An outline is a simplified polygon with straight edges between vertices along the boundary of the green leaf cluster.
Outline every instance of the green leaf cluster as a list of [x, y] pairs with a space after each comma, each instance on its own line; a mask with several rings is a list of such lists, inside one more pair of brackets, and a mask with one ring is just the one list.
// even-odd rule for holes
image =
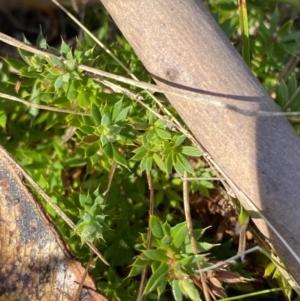
[[[145, 266], [151, 266], [152, 274], [148, 280], [143, 294], [148, 294], [156, 290], [158, 295], [161, 296], [165, 290], [167, 283], [171, 284], [173, 295], [176, 301], [182, 301], [183, 295], [188, 297], [192, 300], [200, 300], [199, 292], [191, 278], [191, 275], [197, 275], [197, 262], [201, 263], [201, 266], [207, 266], [208, 264], [206, 260], [207, 254], [202, 254], [194, 255], [192, 250], [191, 243], [186, 222], [179, 223], [172, 227], [166, 222], [163, 222], [152, 214], [149, 221], [149, 225], [152, 235], [152, 248], [147, 250], [143, 250], [132, 265], [129, 278], [140, 274]], [[215, 245], [202, 241], [197, 241], [197, 246], [199, 253], [207, 252]], [[193, 232], [197, 240], [201, 239], [205, 229], [198, 229]], [[147, 243], [147, 237], [144, 233], [142, 236], [144, 247]]]
[[103, 232], [109, 230], [109, 228], [105, 221], [106, 216], [104, 213], [105, 210], [104, 199], [100, 193], [99, 195], [99, 189], [96, 189], [93, 194], [94, 198], [88, 194], [88, 195], [79, 194], [79, 198], [80, 204], [83, 209], [80, 210], [80, 219], [76, 227], [76, 232], [80, 232], [82, 244], [86, 242], [93, 242], [96, 240], [103, 239]]
[[148, 113], [149, 117], [149, 123], [145, 124], [140, 121], [134, 120], [133, 127], [147, 129], [147, 131], [137, 139], [140, 141], [141, 146], [134, 150], [135, 155], [132, 158], [132, 160], [139, 161], [141, 170], [151, 171], [154, 164], [161, 170], [168, 174], [172, 172], [173, 167], [179, 175], [183, 175], [185, 170], [189, 172], [189, 173], [194, 174], [194, 170], [186, 156], [200, 157], [201, 153], [198, 149], [192, 146], [186, 146], [183, 144], [186, 139], [185, 135], [173, 133], [168, 129], [165, 123], [159, 119], [156, 120], [154, 116], [150, 113]]

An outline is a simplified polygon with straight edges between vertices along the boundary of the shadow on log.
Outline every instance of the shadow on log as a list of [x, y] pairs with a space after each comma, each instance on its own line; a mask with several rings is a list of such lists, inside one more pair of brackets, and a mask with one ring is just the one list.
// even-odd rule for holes
[[187, 87], [196, 90], [207, 97], [207, 104], [186, 100], [176, 96], [166, 95], [196, 138], [201, 143], [233, 187], [244, 207], [250, 211], [258, 228], [269, 240], [296, 280], [300, 283], [299, 262], [260, 216], [256, 215], [249, 201], [253, 203], [292, 248], [296, 254], [300, 254], [300, 216], [299, 199], [300, 163], [298, 154], [300, 147], [300, 140], [286, 119], [282, 117], [245, 116], [233, 110], [216, 107], [209, 104], [210, 99], [218, 100], [225, 104], [237, 106], [242, 109], [257, 111], [260, 110], [274, 112], [278, 111], [277, 107], [228, 40], [200, 0], [140, 0], [136, 1], [112, 0], [102, 0], [102, 2], [159, 86]]

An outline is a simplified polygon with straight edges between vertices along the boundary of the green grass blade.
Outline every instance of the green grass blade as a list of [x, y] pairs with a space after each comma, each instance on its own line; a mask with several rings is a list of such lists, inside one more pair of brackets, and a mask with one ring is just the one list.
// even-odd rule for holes
[[246, 0], [239, 0], [238, 4], [239, 8], [239, 16], [240, 28], [242, 35], [242, 44], [243, 42], [242, 49], [242, 55], [244, 59], [248, 66], [250, 66], [250, 46], [249, 31], [248, 18], [247, 11]]

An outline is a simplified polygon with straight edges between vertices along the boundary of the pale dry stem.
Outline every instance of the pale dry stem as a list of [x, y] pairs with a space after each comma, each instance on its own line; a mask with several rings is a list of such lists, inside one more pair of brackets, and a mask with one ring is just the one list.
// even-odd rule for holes
[[[183, 198], [185, 217], [187, 224], [188, 231], [193, 251], [194, 255], [196, 256], [198, 255], [198, 251], [197, 247], [196, 240], [193, 233], [193, 227], [191, 217], [189, 198], [189, 186], [188, 181], [185, 179], [188, 178], [188, 174], [185, 170], [184, 174], [183, 187]], [[197, 266], [200, 272], [200, 277], [203, 291], [205, 298], [206, 301], [210, 301], [211, 300], [207, 285], [206, 278], [206, 274], [201, 270], [201, 266], [200, 262], [197, 262]]]
[[[150, 193], [149, 200], [149, 219], [154, 213], [154, 190], [152, 177], [150, 172], [146, 172], [148, 185]], [[143, 299], [143, 294], [145, 285], [147, 280], [146, 278], [148, 270], [148, 266], [146, 265], [143, 269], [142, 271], [139, 289], [138, 291], [138, 295], [136, 301], [142, 301]], [[147, 240], [147, 244], [146, 249], [148, 250], [151, 248], [152, 234], [150, 227], [148, 227]]]

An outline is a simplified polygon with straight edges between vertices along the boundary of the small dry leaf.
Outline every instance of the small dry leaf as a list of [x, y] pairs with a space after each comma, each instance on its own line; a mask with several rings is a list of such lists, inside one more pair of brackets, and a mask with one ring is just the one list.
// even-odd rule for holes
[[211, 291], [212, 296], [214, 296], [222, 298], [226, 298], [227, 296], [225, 291], [223, 287], [221, 282], [214, 276], [214, 274], [209, 272], [208, 275], [207, 280], [207, 284], [209, 288]]
[[228, 283], [238, 283], [245, 282], [249, 281], [249, 279], [242, 277], [239, 273], [223, 270], [217, 270], [215, 273], [217, 278], [221, 281]]
[[[200, 276], [198, 276], [190, 275], [190, 277], [196, 286], [198, 286], [202, 291], [203, 289], [202, 284], [200, 278]], [[216, 300], [216, 298], [212, 292], [209, 286], [206, 286], [206, 287], [208, 291], [208, 292], [213, 299]]]

